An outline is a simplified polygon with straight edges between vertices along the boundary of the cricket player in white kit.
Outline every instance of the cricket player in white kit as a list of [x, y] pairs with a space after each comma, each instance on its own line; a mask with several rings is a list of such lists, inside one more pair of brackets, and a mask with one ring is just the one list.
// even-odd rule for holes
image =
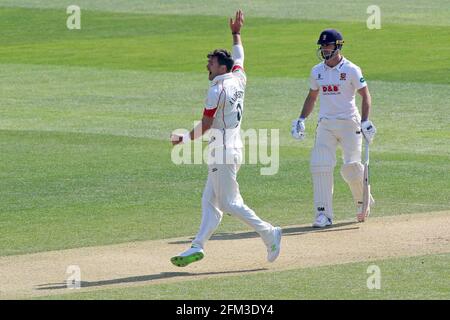
[[233, 38], [233, 47], [232, 54], [223, 49], [218, 49], [209, 54], [207, 67], [211, 83], [208, 92], [202, 120], [199, 126], [184, 136], [172, 135], [172, 144], [184, 143], [197, 138], [209, 130], [211, 134], [208, 147], [211, 160], [208, 165], [208, 177], [202, 198], [202, 221], [199, 231], [188, 250], [172, 258], [171, 262], [176, 266], [183, 267], [204, 257], [204, 245], [220, 224], [224, 211], [235, 216], [254, 229], [261, 237], [267, 248], [267, 261], [272, 262], [279, 256], [281, 239], [281, 228], [275, 227], [259, 218], [252, 209], [246, 206], [240, 194], [237, 175], [242, 159], [242, 150], [243, 146], [240, 135], [240, 128], [244, 106], [244, 95], [246, 84], [246, 76], [244, 70], [244, 50], [241, 42], [240, 31], [244, 21], [243, 13], [239, 10], [236, 14], [235, 20], [230, 19], [230, 27]]
[[[320, 95], [320, 108], [315, 143], [311, 154], [310, 167], [313, 179], [315, 215], [313, 226], [319, 228], [331, 225], [333, 218], [333, 173], [336, 162], [336, 149], [339, 144], [343, 152], [343, 165], [341, 169], [341, 175], [349, 186], [357, 209], [357, 220], [361, 222], [366, 218], [362, 216], [363, 184], [363, 178], [364, 168], [361, 162], [362, 140], [363, 136], [371, 144], [376, 131], [375, 127], [369, 119], [371, 104], [371, 97], [367, 85], [360, 68], [341, 55], [341, 51], [344, 41], [342, 36], [337, 30], [327, 29], [322, 32], [317, 43], [319, 45], [318, 54], [323, 62], [313, 67], [310, 76], [310, 89], [299, 118], [292, 122], [291, 132], [294, 139], [303, 140], [305, 136], [305, 120], [313, 110], [316, 100]], [[355, 91], [362, 96], [362, 115], [360, 115], [355, 103]], [[370, 196], [372, 203], [374, 199]]]

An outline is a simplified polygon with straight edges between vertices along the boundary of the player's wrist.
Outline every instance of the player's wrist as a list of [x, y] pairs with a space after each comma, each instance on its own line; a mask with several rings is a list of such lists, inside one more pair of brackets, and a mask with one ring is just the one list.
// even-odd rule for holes
[[238, 32], [232, 32], [232, 35], [240, 35], [240, 31], [236, 31]]
[[372, 124], [372, 122], [368, 119], [364, 120], [361, 120], [361, 127], [363, 128], [370, 127]]

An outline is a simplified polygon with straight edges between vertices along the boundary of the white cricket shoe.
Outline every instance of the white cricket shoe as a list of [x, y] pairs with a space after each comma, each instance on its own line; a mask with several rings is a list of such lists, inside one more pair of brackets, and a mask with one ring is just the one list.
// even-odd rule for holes
[[268, 251], [267, 259], [269, 262], [273, 262], [276, 260], [280, 253], [281, 245], [282, 229], [279, 227], [275, 227], [274, 230], [274, 239], [272, 243], [267, 247], [267, 253]]
[[202, 248], [197, 247], [193, 245], [193, 246], [182, 253], [176, 256], [171, 258], [171, 262], [176, 266], [180, 267], [184, 267], [188, 265], [193, 262], [195, 262], [201, 260], [204, 256], [204, 252]]
[[315, 228], [323, 228], [332, 225], [332, 220], [329, 218], [324, 214], [319, 214], [316, 218], [312, 225]]

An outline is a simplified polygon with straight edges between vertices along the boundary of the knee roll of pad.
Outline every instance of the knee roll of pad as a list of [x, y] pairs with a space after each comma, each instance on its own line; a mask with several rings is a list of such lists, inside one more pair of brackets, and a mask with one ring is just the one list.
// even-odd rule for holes
[[346, 182], [349, 183], [355, 181], [362, 181], [364, 173], [364, 167], [360, 162], [356, 162], [354, 163], [344, 164], [341, 169], [341, 175]]
[[342, 166], [341, 170], [341, 174], [343, 178], [349, 186], [353, 196], [354, 201], [356, 205], [360, 205], [362, 203], [363, 193], [363, 185], [364, 167], [359, 161], [354, 163], [346, 164]]

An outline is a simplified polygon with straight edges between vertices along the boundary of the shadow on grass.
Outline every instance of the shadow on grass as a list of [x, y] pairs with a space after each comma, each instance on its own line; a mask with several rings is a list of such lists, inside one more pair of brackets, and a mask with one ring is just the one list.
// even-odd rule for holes
[[[131, 283], [144, 282], [162, 279], [174, 278], [179, 277], [189, 277], [209, 275], [235, 274], [256, 272], [260, 271], [269, 270], [265, 268], [256, 268], [258, 269], [240, 270], [233, 271], [211, 272], [198, 273], [184, 272], [163, 272], [159, 274], [147, 275], [130, 277], [107, 280], [95, 281], [81, 281], [80, 286], [81, 288], [94, 287], [98, 287], [116, 284]], [[67, 283], [53, 283], [38, 285], [34, 290], [51, 290], [66, 289], [68, 288]]]
[[[334, 232], [355, 230], [360, 228], [357, 226], [349, 227], [347, 226], [358, 225], [359, 223], [355, 221], [351, 221], [349, 222], [340, 222], [324, 228], [315, 228], [307, 226], [299, 227], [293, 227], [283, 228], [283, 236], [288, 236], [306, 234], [311, 233]], [[255, 232], [243, 232], [241, 233], [218, 233], [212, 236], [209, 240], [227, 240], [244, 239], [257, 238], [260, 236]], [[184, 240], [168, 242], [168, 244], [190, 244], [194, 238], [192, 237], [188, 240]]]

